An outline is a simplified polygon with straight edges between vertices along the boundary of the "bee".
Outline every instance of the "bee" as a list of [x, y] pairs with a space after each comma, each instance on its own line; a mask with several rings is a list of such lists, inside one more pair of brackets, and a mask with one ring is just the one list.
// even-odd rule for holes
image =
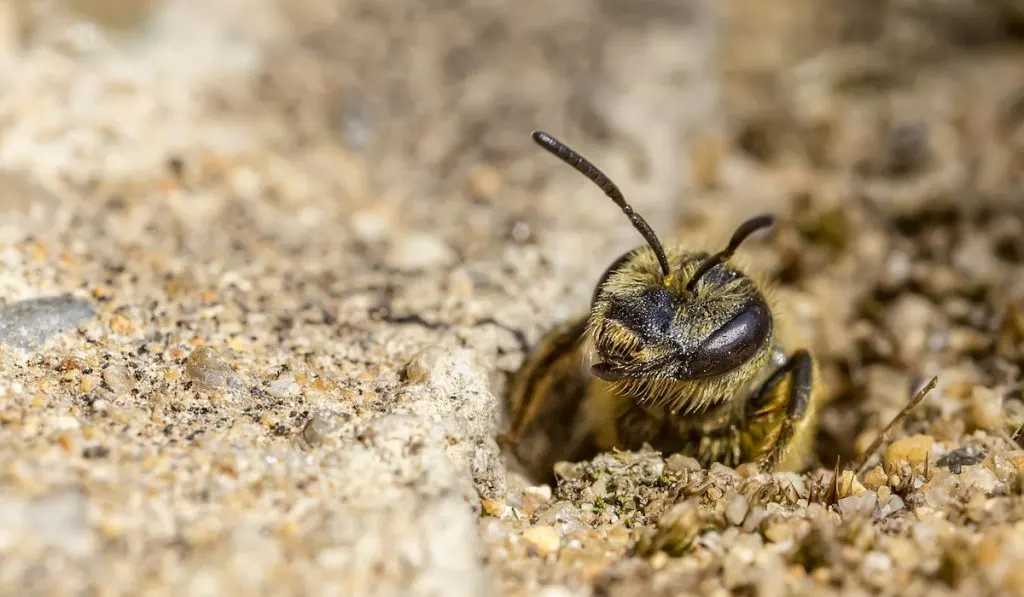
[[705, 467], [716, 461], [729, 466], [755, 462], [761, 471], [794, 470], [807, 465], [820, 395], [817, 365], [806, 347], [795, 348], [766, 282], [744, 272], [733, 255], [751, 234], [774, 225], [773, 215], [759, 215], [739, 224], [725, 248], [713, 253], [675, 245], [665, 249], [649, 224], [626, 201], [618, 186], [583, 156], [545, 132], [536, 131], [532, 140], [594, 182], [627, 216], [646, 243], [627, 252], [610, 264], [595, 286], [589, 311], [549, 331], [511, 380], [509, 399], [511, 425], [499, 439], [536, 475], [550, 475], [554, 464], [560, 460], [579, 461], [613, 449], [637, 450], [646, 443], [666, 455], [680, 453], [694, 457]]

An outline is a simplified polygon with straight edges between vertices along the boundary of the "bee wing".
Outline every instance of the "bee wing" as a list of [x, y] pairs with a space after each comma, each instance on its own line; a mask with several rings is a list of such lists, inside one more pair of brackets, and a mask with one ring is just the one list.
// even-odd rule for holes
[[[542, 337], [533, 353], [527, 357], [526, 361], [514, 378], [509, 396], [509, 410], [511, 425], [505, 436], [506, 441], [515, 443], [524, 429], [528, 426], [542, 405], [544, 393], [536, 391], [538, 387], [550, 378], [553, 366], [562, 359], [569, 358], [578, 351], [586, 334], [588, 315], [583, 314], [554, 328]], [[581, 367], [584, 359], [580, 358]]]

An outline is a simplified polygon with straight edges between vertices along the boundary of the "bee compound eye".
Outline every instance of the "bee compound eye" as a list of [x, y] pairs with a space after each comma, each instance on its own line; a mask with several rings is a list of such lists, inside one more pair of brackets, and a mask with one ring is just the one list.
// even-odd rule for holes
[[697, 379], [722, 375], [738, 367], [755, 355], [762, 347], [770, 335], [772, 324], [771, 313], [764, 301], [759, 297], [746, 303], [739, 313], [714, 332], [703, 343], [686, 355], [680, 370], [680, 378]]

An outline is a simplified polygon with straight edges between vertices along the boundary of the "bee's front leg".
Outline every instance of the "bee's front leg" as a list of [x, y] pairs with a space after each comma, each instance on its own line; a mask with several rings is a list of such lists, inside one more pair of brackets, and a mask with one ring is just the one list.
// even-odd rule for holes
[[[797, 432], [802, 424], [809, 422], [808, 416], [813, 396], [814, 366], [812, 358], [807, 350], [801, 349], [794, 352], [784, 364], [772, 374], [751, 398], [752, 418], [769, 417], [784, 405], [785, 416], [782, 420], [775, 440], [769, 451], [759, 461], [759, 466], [762, 471], [772, 471], [784, 460]], [[778, 396], [779, 385], [789, 377], [788, 391], [784, 397]]]

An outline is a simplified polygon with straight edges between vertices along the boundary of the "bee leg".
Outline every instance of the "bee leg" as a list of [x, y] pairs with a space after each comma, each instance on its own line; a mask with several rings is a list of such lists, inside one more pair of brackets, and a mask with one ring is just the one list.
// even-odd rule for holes
[[806, 417], [812, 393], [813, 373], [813, 361], [808, 351], [801, 349], [794, 352], [789, 358], [759, 389], [754, 399], [756, 415], [763, 415], [775, 410], [778, 406], [772, 399], [775, 389], [786, 377], [790, 376], [790, 385], [785, 404], [785, 414], [775, 442], [768, 454], [759, 463], [761, 471], [771, 471], [780, 463], [795, 434], [796, 426]]

